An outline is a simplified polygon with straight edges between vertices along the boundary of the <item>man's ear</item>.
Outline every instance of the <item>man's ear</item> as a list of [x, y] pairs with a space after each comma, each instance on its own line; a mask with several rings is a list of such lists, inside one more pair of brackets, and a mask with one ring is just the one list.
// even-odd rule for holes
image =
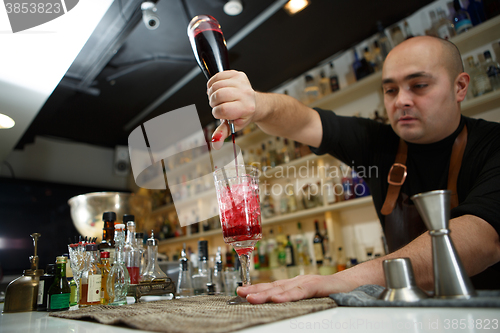
[[467, 73], [463, 72], [459, 74], [455, 80], [454, 87], [454, 91], [457, 101], [457, 102], [461, 102], [465, 99], [469, 85], [470, 81], [470, 77]]

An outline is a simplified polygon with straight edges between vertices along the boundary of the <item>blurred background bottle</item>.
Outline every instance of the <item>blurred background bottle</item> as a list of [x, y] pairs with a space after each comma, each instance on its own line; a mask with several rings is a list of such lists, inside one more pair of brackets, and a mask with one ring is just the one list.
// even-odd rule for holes
[[453, 16], [453, 22], [456, 34], [460, 34], [469, 30], [473, 27], [469, 13], [463, 9], [459, 1], [460, 0], [454, 0], [453, 3], [453, 7], [454, 5], [455, 12]]
[[487, 72], [486, 73], [490, 81], [491, 89], [496, 90], [500, 89], [500, 67], [499, 63], [493, 60], [490, 52], [489, 50], [484, 52], [485, 64], [484, 62], [483, 68], [483, 72]]

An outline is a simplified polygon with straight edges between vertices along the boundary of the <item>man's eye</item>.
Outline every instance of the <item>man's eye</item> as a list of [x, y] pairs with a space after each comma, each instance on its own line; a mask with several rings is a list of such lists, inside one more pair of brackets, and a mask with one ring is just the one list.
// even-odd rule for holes
[[429, 84], [421, 83], [423, 84], [418, 84], [414, 85], [414, 88], [419, 89], [423, 89], [429, 86], [427, 85]]
[[384, 94], [391, 94], [395, 92], [396, 90], [397, 89], [389, 88], [385, 88], [384, 90]]

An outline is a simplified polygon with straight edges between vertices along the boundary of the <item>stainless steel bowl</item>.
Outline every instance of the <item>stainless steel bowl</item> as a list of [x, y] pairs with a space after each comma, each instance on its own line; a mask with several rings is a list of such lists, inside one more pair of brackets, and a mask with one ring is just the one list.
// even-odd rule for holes
[[124, 214], [131, 214], [135, 216], [135, 220], [138, 232], [141, 232], [147, 228], [147, 221], [152, 209], [152, 204], [149, 197], [129, 193], [117, 192], [95, 192], [76, 196], [68, 200], [71, 210], [71, 217], [76, 228], [82, 236], [97, 237], [99, 242], [101, 242], [103, 225], [102, 216], [105, 211], [114, 211], [117, 215], [117, 221], [121, 222]]

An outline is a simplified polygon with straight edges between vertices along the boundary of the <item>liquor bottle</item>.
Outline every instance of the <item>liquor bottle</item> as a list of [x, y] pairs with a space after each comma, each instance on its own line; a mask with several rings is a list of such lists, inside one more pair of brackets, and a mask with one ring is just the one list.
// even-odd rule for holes
[[382, 59], [383, 62], [392, 48], [392, 46], [385, 32], [381, 21], [377, 21], [377, 26], [378, 32], [377, 41], [379, 45], [380, 49], [380, 52]]
[[72, 278], [68, 278], [68, 280], [70, 287], [71, 292], [70, 297], [70, 307], [78, 304], [77, 286], [74, 277], [70, 277]]
[[469, 30], [473, 27], [470, 16], [461, 6], [459, 0], [454, 0], [453, 5], [455, 10], [455, 14], [453, 16], [453, 22], [456, 34], [460, 34]]
[[[326, 175], [325, 186], [326, 192], [325, 194], [326, 204], [332, 204], [336, 202], [337, 201], [336, 188], [336, 184], [334, 180], [328, 173], [328, 171], [326, 171]], [[328, 163], [326, 166], [326, 170], [330, 170], [330, 166]]]
[[292, 182], [289, 178], [287, 181], [287, 186], [286, 184], [285, 190], [287, 201], [288, 212], [292, 213], [296, 211], [297, 211], [298, 207], [297, 206], [297, 202], [295, 194], [294, 187]]
[[269, 260], [269, 267], [272, 269], [279, 267], [278, 254], [278, 244], [273, 234], [273, 229], [270, 229], [270, 235], [268, 240], [267, 241], [267, 252]]
[[330, 243], [326, 221], [324, 221], [324, 232], [323, 239], [324, 257], [326, 261], [330, 262], [332, 261], [332, 254], [330, 250]]
[[133, 215], [125, 214], [123, 217], [123, 221], [127, 228], [127, 232], [126, 241], [123, 249], [124, 253], [125, 264], [129, 273], [130, 279], [130, 284], [138, 284], [140, 277], [140, 253], [138, 249], [135, 244], [135, 231], [136, 229]]
[[192, 282], [194, 290], [194, 295], [201, 295], [206, 294], [206, 286], [209, 280], [208, 275], [208, 243], [206, 240], [198, 241], [198, 273], [192, 276]]
[[192, 235], [195, 234], [199, 233], [199, 221], [195, 210], [193, 208], [191, 218], [191, 222], [189, 227]]
[[320, 73], [319, 85], [320, 95], [322, 97], [329, 95], [331, 93], [331, 89], [330, 82], [329, 78], [327, 78], [324, 70], [321, 70]]
[[45, 275], [40, 276], [39, 280], [37, 300], [37, 311], [47, 311], [47, 299], [48, 291], [53, 282], [55, 278], [56, 264], [49, 264], [46, 266]]
[[177, 287], [176, 291], [179, 298], [193, 296], [194, 294], [189, 267], [189, 261], [187, 257], [185, 248], [185, 244], [184, 242], [183, 247], [181, 254], [181, 258], [179, 260], [179, 273]]
[[316, 219], [315, 223], [314, 221], [315, 225], [316, 232], [313, 239], [313, 246], [316, 263], [318, 266], [323, 264], [325, 250], [324, 252], [323, 236], [320, 234], [318, 222]]
[[213, 281], [215, 288], [215, 294], [219, 294], [223, 295], [225, 291], [224, 287], [223, 268], [222, 255], [221, 251], [221, 247], [217, 248], [213, 273]]
[[407, 21], [405, 19], [404, 24], [404, 28], [405, 38], [408, 39], [414, 37], [414, 36], [409, 25]]
[[143, 241], [144, 243], [144, 233], [141, 232], [139, 233], [136, 232], [135, 237], [135, 245], [139, 252], [140, 262], [140, 274], [141, 276], [146, 267], [147, 263], [145, 259], [145, 251]]
[[233, 253], [228, 245], [226, 245], [226, 251], [225, 255], [226, 265], [227, 268], [233, 268], [234, 266], [234, 258]]
[[100, 303], [101, 293], [101, 287], [102, 277], [100, 268], [98, 266], [99, 262], [98, 245], [90, 243], [85, 246], [86, 254], [85, 266], [80, 281], [80, 292], [79, 307], [87, 307], [102, 304]]
[[262, 147], [261, 154], [261, 168], [264, 173], [270, 166], [270, 164], [268, 154], [266, 150], [266, 145], [263, 143], [261, 147]]
[[286, 249], [287, 239], [285, 235], [281, 226], [278, 226], [278, 233], [276, 236], [276, 240], [278, 248], [278, 262], [279, 266], [283, 267], [286, 266]]
[[254, 249], [252, 253], [253, 261], [255, 270], [259, 270], [261, 267], [260, 268], [259, 253], [259, 249], [261, 246], [261, 242], [259, 241], [258, 240], [254, 247]]
[[313, 76], [308, 74], [309, 75], [305, 75], [305, 90], [304, 88], [305, 101], [304, 99], [305, 104], [309, 104], [312, 103], [318, 99], [320, 94], [319, 87], [315, 84]]
[[431, 25], [428, 30], [427, 28], [425, 31], [425, 34], [429, 36], [438, 37], [437, 28], [438, 24], [438, 20], [435, 11], [431, 10], [430, 12], [429, 10], [429, 16], [431, 21]]
[[475, 26], [486, 21], [486, 17], [482, 0], [470, 0], [467, 9], [467, 11], [470, 15], [471, 21], [474, 26]]
[[270, 194], [266, 190], [264, 196], [262, 203], [261, 212], [263, 217], [268, 218], [274, 217], [275, 213], [274, 204], [274, 200]]
[[48, 291], [47, 302], [47, 307], [48, 311], [57, 311], [68, 310], [70, 306], [71, 289], [66, 277], [66, 265], [67, 261], [66, 257], [62, 256], [58, 256], [56, 259], [56, 266], [55, 277], [53, 282]]
[[339, 272], [346, 269], [346, 260], [342, 247], [340, 247], [338, 248], [337, 257], [337, 271]]
[[150, 282], [154, 280], [160, 281], [167, 278], [167, 275], [163, 271], [158, 264], [158, 240], [154, 237], [154, 233], [155, 232], [151, 231], [150, 238], [148, 238], [146, 243], [147, 245], [147, 255], [148, 261], [147, 266], [144, 272], [140, 277], [140, 281]]
[[357, 50], [353, 50], [354, 54], [354, 61], [352, 66], [356, 77], [356, 80], [360, 80], [374, 72], [374, 68], [370, 66], [365, 58], [359, 59], [358, 55], [356, 51]]
[[302, 229], [301, 222], [298, 222], [297, 225], [298, 229], [298, 233], [295, 239], [297, 257], [296, 259], [297, 265], [301, 265], [306, 266], [310, 264], [309, 253], [309, 249], [307, 239]]
[[262, 268], [268, 268], [269, 266], [269, 261], [267, 251], [267, 241], [263, 235], [262, 239], [259, 242], [258, 255], [259, 267]]
[[109, 259], [110, 257], [110, 253], [106, 251], [102, 251], [100, 254], [100, 262], [99, 267], [101, 270], [102, 279], [101, 280], [101, 304], [106, 305], [109, 303], [109, 295], [107, 289], [107, 281], [111, 268], [111, 264]]
[[278, 155], [273, 141], [269, 139], [268, 143], [268, 147], [269, 164], [271, 168], [272, 168], [276, 167], [279, 163], [278, 162]]
[[453, 23], [447, 18], [445, 13], [443, 9], [439, 8], [437, 8], [437, 14], [438, 18], [436, 30], [438, 37], [442, 38], [443, 39], [448, 40], [454, 36], [456, 35]]
[[373, 43], [373, 56], [374, 70], [376, 71], [380, 71], [382, 68], [384, 60], [382, 56], [382, 52], [381, 51], [380, 46], [377, 40], [376, 39]]
[[125, 239], [125, 224], [115, 224], [115, 258], [106, 282], [110, 305], [120, 305], [127, 304], [126, 297], [130, 281], [130, 277], [127, 269], [125, 265], [123, 250]]
[[349, 200], [355, 198], [355, 197], [352, 178], [351, 179], [351, 174], [349, 171], [349, 167], [343, 163], [341, 163], [340, 166], [341, 171], [342, 175], [342, 179], [341, 179], [343, 191], [343, 199], [345, 200]]
[[279, 211], [281, 215], [287, 214], [289, 212], [288, 205], [288, 200], [286, 190], [285, 190], [281, 193], [280, 198], [280, 200]]
[[340, 89], [339, 80], [338, 75], [334, 67], [334, 65], [333, 60], [330, 64], [329, 74], [330, 88], [331, 92], [334, 92]]
[[99, 251], [106, 251], [110, 253], [110, 262], [114, 261], [115, 244], [114, 237], [114, 233], [115, 229], [114, 227], [116, 220], [116, 213], [111, 211], [107, 212], [104, 212], [102, 218], [104, 222], [102, 241], [99, 245]]
[[492, 91], [491, 83], [488, 76], [486, 72], [480, 69], [476, 64], [473, 57], [469, 56], [467, 60], [469, 67], [469, 74], [471, 78], [472, 92], [474, 97], [482, 95], [488, 92]]
[[365, 47], [363, 52], [363, 56], [370, 66], [376, 71], [375, 57], [375, 56], [374, 52], [371, 51], [369, 47]]
[[497, 90], [500, 89], [500, 66], [497, 61], [493, 61], [490, 51], [489, 50], [484, 52], [485, 62], [483, 65], [483, 72], [486, 72], [490, 81], [491, 86], [493, 90]]
[[398, 25], [395, 26], [390, 29], [392, 41], [394, 46], [396, 46], [405, 40], [403, 33]]
[[290, 240], [290, 235], [287, 235], [287, 243], [285, 248], [286, 256], [286, 266], [288, 267], [297, 265], [296, 264], [295, 253], [293, 245], [291, 241]]

